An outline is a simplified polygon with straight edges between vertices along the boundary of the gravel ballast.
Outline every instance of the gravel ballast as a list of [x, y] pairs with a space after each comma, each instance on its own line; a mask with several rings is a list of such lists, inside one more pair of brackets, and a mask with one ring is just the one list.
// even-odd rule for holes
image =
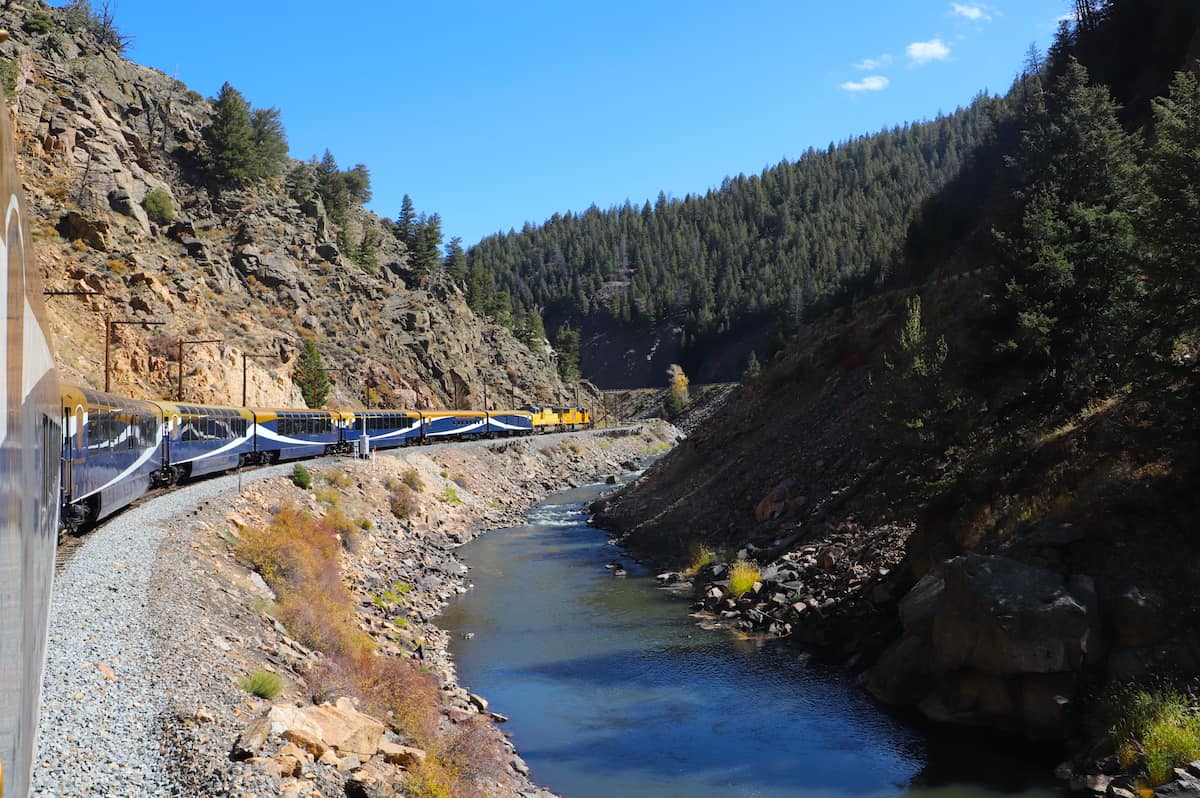
[[[154, 498], [143, 505], [128, 509], [94, 530], [55, 579], [33, 791], [38, 796], [163, 796], [189, 794], [190, 790], [173, 783], [161, 750], [160, 733], [173, 695], [205, 689], [194, 681], [195, 674], [181, 663], [160, 662], [153, 641], [155, 622], [148, 610], [148, 590], [160, 544], [172, 519], [193, 513], [198, 504], [237, 488], [239, 476], [235, 474], [204, 481]], [[244, 472], [239, 477], [247, 483], [292, 472], [292, 463]], [[198, 794], [207, 794], [203, 785], [195, 785]]]

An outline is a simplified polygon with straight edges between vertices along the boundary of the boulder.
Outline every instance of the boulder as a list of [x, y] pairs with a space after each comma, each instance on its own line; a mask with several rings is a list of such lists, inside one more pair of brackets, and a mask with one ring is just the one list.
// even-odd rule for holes
[[380, 742], [378, 752], [387, 763], [399, 766], [409, 770], [425, 761], [427, 754], [424, 750], [399, 744], [384, 740]]
[[1154, 798], [1200, 798], [1200, 780], [1192, 779], [1179, 779], [1157, 787], [1154, 791]]
[[57, 229], [61, 236], [70, 240], [82, 240], [91, 248], [101, 251], [108, 251], [109, 224], [101, 219], [90, 219], [75, 211], [69, 211], [60, 217]]
[[302, 711], [303, 719], [318, 729], [318, 737], [341, 755], [358, 754], [365, 759], [375, 755], [385, 727], [378, 720], [353, 710], [347, 710], [328, 704], [323, 704], [318, 706], [307, 707]]
[[243, 730], [234, 743], [230, 758], [236, 761], [242, 761], [258, 756], [272, 732], [272, 724], [265, 715], [250, 722]]
[[282, 737], [297, 747], [306, 751], [315, 758], [319, 758], [329, 751], [329, 746], [319, 737], [302, 729], [289, 729], [283, 732]]
[[934, 669], [944, 672], [968, 667], [992, 674], [1053, 673], [1076, 670], [1082, 665], [1088, 631], [1087, 610], [1068, 591], [1060, 574], [1001, 557], [966, 553], [945, 563], [945, 595], [930, 631]]

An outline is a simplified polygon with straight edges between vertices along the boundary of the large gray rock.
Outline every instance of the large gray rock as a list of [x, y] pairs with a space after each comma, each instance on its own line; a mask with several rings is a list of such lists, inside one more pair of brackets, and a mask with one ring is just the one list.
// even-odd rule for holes
[[1069, 583], [1059, 574], [1002, 557], [967, 553], [942, 563], [920, 580], [901, 601], [898, 609], [905, 632], [860, 679], [863, 686], [885, 703], [917, 705], [926, 716], [942, 722], [989, 726], [1018, 731], [1033, 739], [1061, 739], [1068, 729], [1078, 671], [1083, 665], [1096, 598], [1090, 579], [1078, 577]]
[[1000, 557], [966, 553], [944, 563], [945, 592], [930, 633], [934, 668], [942, 672], [970, 668], [993, 674], [1053, 673], [1077, 670], [1082, 664], [1089, 628], [1086, 608], [1069, 593], [1060, 574]]

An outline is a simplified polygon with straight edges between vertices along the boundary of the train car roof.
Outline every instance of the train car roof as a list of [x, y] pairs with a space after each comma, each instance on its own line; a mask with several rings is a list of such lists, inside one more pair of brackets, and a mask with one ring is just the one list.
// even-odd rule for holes
[[440, 410], [436, 411], [420, 411], [423, 417], [439, 417], [454, 416], [477, 417], [482, 417], [486, 416], [486, 411], [462, 410]]
[[111, 394], [84, 387], [62, 384], [60, 388], [60, 396], [63, 406], [74, 407], [78, 405], [115, 408], [161, 414], [161, 409], [154, 402]]
[[194, 415], [204, 415], [216, 410], [223, 417], [240, 417], [252, 420], [253, 414], [251, 408], [243, 407], [212, 405], [205, 405], [193, 403], [185, 403], [162, 401], [153, 402], [158, 405], [165, 414]]

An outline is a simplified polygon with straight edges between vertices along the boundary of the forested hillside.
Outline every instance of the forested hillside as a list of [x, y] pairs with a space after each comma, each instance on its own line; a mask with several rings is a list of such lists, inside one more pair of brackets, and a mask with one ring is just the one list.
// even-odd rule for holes
[[[1075, 789], [1110, 795], [1152, 794], [1200, 794], [1200, 780], [1175, 769], [1200, 758], [1200, 604], [1197, 600], [1200, 436], [1195, 423], [1200, 387], [1200, 7], [1190, 0], [1080, 0], [1046, 55], [1033, 53], [1005, 101], [994, 106], [994, 127], [957, 177], [924, 204], [904, 243], [906, 258], [929, 272], [806, 323], [795, 340], [716, 416], [605, 509], [599, 519], [630, 543], [686, 562], [692, 551], [704, 607], [746, 628], [814, 644], [860, 674], [863, 685], [884, 702], [915, 707], [935, 721], [1005, 729], [1037, 740], [1074, 741], [1066, 773]], [[736, 559], [754, 570], [753, 593], [734, 594], [728, 570]]]
[[[661, 193], [656, 202], [554, 216], [544, 224], [483, 240], [467, 252], [469, 301], [473, 307], [524, 330], [543, 322], [552, 333], [561, 325], [611, 320], [619, 329], [649, 331], [666, 323], [680, 328], [686, 366], [697, 366], [714, 343], [763, 326], [773, 332], [794, 332], [803, 320], [844, 296], [865, 294], [904, 267], [903, 238], [921, 203], [959, 172], [966, 158], [984, 139], [999, 100], [981, 95], [969, 108], [925, 123], [908, 125], [806, 153], [796, 163], [785, 161], [756, 175], [731, 177], [705, 195], [671, 199]], [[585, 339], [583, 361], [585, 376], [592, 372]], [[542, 319], [530, 319], [529, 311], [540, 312]]]

